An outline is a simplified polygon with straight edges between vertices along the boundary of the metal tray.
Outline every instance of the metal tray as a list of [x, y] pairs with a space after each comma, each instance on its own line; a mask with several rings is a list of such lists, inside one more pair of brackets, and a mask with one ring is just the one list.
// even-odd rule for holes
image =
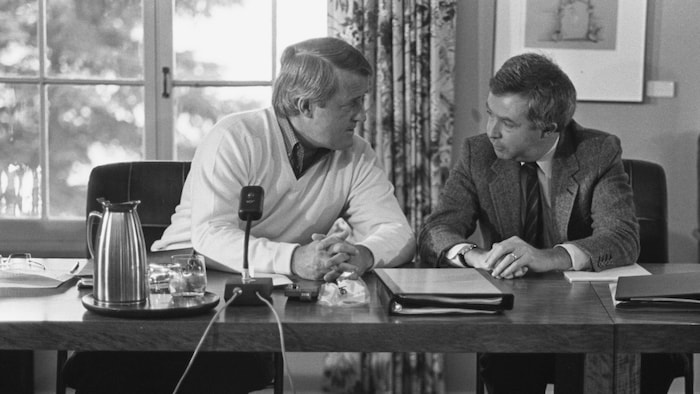
[[212, 309], [218, 304], [220, 299], [218, 295], [210, 292], [205, 292], [204, 296], [186, 297], [173, 297], [169, 294], [157, 294], [151, 293], [147, 302], [143, 304], [125, 305], [105, 304], [96, 300], [92, 293], [82, 297], [82, 303], [84, 307], [90, 311], [103, 315], [130, 318], [164, 318], [190, 316], [204, 313]]

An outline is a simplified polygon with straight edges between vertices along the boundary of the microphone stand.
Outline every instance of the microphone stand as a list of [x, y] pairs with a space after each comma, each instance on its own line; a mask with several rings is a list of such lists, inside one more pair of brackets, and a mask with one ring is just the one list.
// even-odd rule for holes
[[248, 216], [247, 219], [245, 233], [244, 244], [243, 267], [242, 278], [242, 283], [251, 283], [253, 280], [249, 272], [248, 252], [249, 238], [252, 220], [250, 216]]
[[273, 283], [272, 278], [255, 278], [250, 275], [248, 256], [249, 239], [252, 221], [260, 218], [262, 214], [262, 200], [264, 192], [260, 186], [246, 186], [241, 191], [241, 201], [239, 209], [239, 218], [246, 221], [246, 226], [244, 240], [244, 245], [243, 266], [241, 276], [236, 276], [227, 280], [225, 285], [224, 298], [227, 302], [239, 289], [242, 292], [228, 306], [245, 305], [266, 305], [259, 297], [261, 297], [272, 303], [271, 293], [273, 288]]

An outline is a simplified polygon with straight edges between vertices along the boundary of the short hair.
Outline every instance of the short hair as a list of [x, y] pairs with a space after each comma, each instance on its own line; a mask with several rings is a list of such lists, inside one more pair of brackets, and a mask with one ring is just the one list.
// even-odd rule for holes
[[493, 95], [514, 94], [523, 95], [528, 101], [528, 118], [537, 127], [543, 129], [551, 123], [557, 123], [557, 131], [563, 130], [571, 120], [576, 108], [576, 89], [567, 75], [550, 59], [546, 56], [534, 53], [527, 53], [510, 57], [491, 79], [489, 83], [490, 90]]
[[297, 103], [299, 99], [306, 99], [323, 106], [337, 91], [339, 87], [339, 82], [336, 69], [342, 69], [363, 76], [372, 76], [372, 68], [368, 61], [362, 53], [354, 47], [341, 39], [328, 37], [310, 39], [288, 46], [282, 54], [280, 71], [273, 85], [272, 103], [277, 115], [294, 116], [299, 114]]

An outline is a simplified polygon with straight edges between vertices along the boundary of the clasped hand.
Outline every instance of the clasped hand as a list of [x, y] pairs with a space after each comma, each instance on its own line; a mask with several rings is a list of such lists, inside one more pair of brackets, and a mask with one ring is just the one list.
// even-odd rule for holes
[[544, 272], [559, 269], [567, 269], [572, 265], [568, 253], [562, 248], [542, 249], [538, 249], [530, 245], [517, 236], [514, 236], [501, 242], [494, 243], [490, 251], [481, 251], [476, 260], [476, 266], [490, 271], [493, 277], [501, 279], [510, 279], [522, 277], [529, 271], [538, 272]]
[[343, 231], [336, 234], [327, 236], [320, 234], [313, 234], [311, 243], [300, 246], [295, 250], [292, 259], [292, 272], [304, 279], [318, 280], [322, 279], [328, 282], [334, 281], [344, 272], [351, 272], [355, 275], [350, 278], [356, 278], [362, 275], [372, 264], [371, 252], [365, 246], [352, 244], [346, 241], [349, 232]]

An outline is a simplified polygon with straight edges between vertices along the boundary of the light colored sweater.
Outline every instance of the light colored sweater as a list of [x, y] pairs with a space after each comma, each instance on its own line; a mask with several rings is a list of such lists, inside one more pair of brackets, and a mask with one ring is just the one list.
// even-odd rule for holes
[[162, 238], [153, 244], [152, 251], [192, 247], [199, 252], [221, 264], [209, 268], [242, 271], [245, 222], [238, 219], [240, 189], [247, 185], [260, 185], [264, 190], [263, 216], [252, 224], [249, 248], [249, 262], [255, 272], [290, 274], [291, 255], [296, 247], [311, 242], [312, 233], [326, 234], [338, 218], [344, 219], [353, 230], [352, 242], [366, 246], [373, 254], [376, 267], [394, 266], [412, 260], [415, 249], [414, 235], [393, 194], [393, 189], [369, 144], [359, 136], [355, 136], [352, 148], [344, 151], [333, 151], [307, 170], [300, 179], [296, 179], [287, 156], [282, 135], [272, 108], [228, 115], [217, 123], [200, 144], [193, 159], [190, 172], [185, 182], [181, 200]]

